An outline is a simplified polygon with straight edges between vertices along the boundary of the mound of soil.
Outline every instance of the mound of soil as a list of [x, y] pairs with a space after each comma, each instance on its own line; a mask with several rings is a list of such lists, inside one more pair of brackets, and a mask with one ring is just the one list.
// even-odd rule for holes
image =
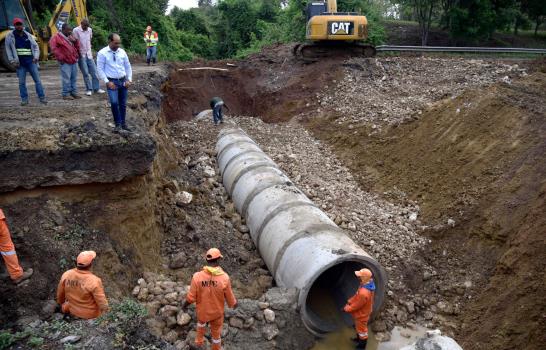
[[229, 114], [255, 116], [267, 122], [278, 122], [287, 121], [304, 111], [308, 111], [316, 93], [322, 89], [338, 76], [343, 65], [343, 60], [330, 59], [311, 64], [305, 64], [293, 58], [290, 45], [279, 45], [267, 49], [242, 61], [193, 62], [177, 65], [170, 79], [164, 86], [163, 91], [165, 95], [162, 108], [168, 122], [179, 120], [189, 120], [200, 112], [210, 108], [209, 101], [214, 96], [221, 96], [229, 108]]
[[[418, 121], [401, 125], [376, 134], [369, 125], [353, 128], [332, 129], [331, 124], [323, 120], [313, 120], [310, 125], [318, 136], [333, 145], [338, 155], [349, 165], [364, 187], [380, 192], [401, 189], [420, 204], [424, 223], [429, 225], [429, 234], [436, 239], [428, 250], [441, 274], [455, 276], [457, 269], [463, 269], [463, 275], [478, 275], [486, 288], [464, 303], [461, 318], [464, 324], [458, 335], [467, 349], [535, 349], [545, 342], [544, 312], [546, 301], [543, 292], [546, 255], [546, 240], [544, 234], [544, 219], [537, 214], [544, 211], [546, 180], [546, 110], [542, 101], [546, 100], [546, 75], [540, 71], [529, 76], [509, 83], [498, 84], [489, 88], [468, 91], [456, 98], [443, 100], [424, 111]], [[458, 263], [450, 262], [433, 252], [446, 246]]]

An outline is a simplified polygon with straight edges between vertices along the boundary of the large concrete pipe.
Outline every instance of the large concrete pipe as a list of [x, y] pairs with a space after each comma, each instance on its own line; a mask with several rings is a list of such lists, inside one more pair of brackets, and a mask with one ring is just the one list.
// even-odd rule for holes
[[382, 306], [385, 292], [386, 275], [380, 264], [356, 244], [323, 212], [306, 197], [259, 147], [255, 142], [240, 129], [223, 129], [220, 134], [217, 144], [217, 157], [223, 183], [241, 216], [245, 218], [255, 245], [268, 267], [279, 287], [297, 287], [300, 291], [298, 304], [304, 325], [316, 335], [322, 335], [339, 327], [339, 321], [350, 322], [350, 317], [340, 311], [347, 299], [354, 294], [358, 286], [358, 281], [354, 274], [355, 270], [366, 267], [372, 270], [377, 288], [374, 303], [374, 312]]

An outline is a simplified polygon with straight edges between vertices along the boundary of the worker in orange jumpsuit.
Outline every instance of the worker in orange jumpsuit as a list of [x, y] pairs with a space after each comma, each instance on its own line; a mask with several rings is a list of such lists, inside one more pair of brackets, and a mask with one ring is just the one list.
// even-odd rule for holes
[[20, 265], [18, 259], [5, 218], [4, 212], [0, 208], [0, 253], [3, 258], [9, 275], [12, 281], [16, 284], [18, 284], [27, 279], [33, 274], [33, 270], [34, 269], [30, 268], [25, 271], [23, 269]]
[[360, 282], [359, 287], [355, 295], [349, 299], [344, 308], [344, 311], [351, 314], [353, 318], [357, 335], [357, 337], [352, 339], [357, 342], [356, 349], [365, 349], [367, 344], [368, 334], [368, 321], [373, 308], [374, 292], [376, 288], [372, 276], [372, 272], [368, 269], [364, 268], [355, 272], [355, 275], [359, 278]]
[[197, 334], [194, 349], [203, 349], [206, 324], [208, 323], [211, 331], [212, 341], [212, 345], [211, 350], [218, 350], [222, 349], [221, 340], [221, 332], [224, 320], [224, 304], [226, 300], [230, 308], [237, 308], [237, 301], [233, 293], [229, 277], [222, 269], [219, 265], [219, 260], [223, 257], [219, 249], [212, 248], [207, 251], [206, 256], [207, 266], [204, 266], [202, 270], [193, 275], [189, 292], [182, 306], [184, 310], [192, 303], [196, 302], [197, 326]]
[[67, 271], [63, 274], [59, 283], [57, 291], [57, 301], [61, 306], [62, 312], [83, 319], [93, 319], [99, 317], [108, 310], [108, 305], [101, 279], [91, 272], [93, 262], [96, 257], [96, 252], [92, 251], [82, 251], [77, 258], [77, 267]]

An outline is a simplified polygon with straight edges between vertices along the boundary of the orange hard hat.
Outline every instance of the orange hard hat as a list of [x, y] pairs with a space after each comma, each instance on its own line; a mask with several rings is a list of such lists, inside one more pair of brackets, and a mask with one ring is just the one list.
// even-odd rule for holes
[[223, 257], [219, 249], [217, 248], [212, 248], [208, 250], [206, 254], [206, 260], [212, 260], [220, 258], [224, 258]]
[[78, 255], [77, 260], [77, 265], [81, 267], [85, 267], [91, 264], [96, 257], [96, 252], [94, 251], [83, 251]]
[[362, 280], [367, 281], [371, 279], [372, 278], [372, 274], [371, 270], [367, 269], [368, 268], [363, 268], [363, 269], [356, 271], [355, 270], [355, 275], [361, 278]]

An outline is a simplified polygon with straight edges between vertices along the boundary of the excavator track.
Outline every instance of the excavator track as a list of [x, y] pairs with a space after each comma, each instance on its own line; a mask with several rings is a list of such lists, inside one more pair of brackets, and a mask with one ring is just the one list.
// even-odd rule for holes
[[376, 50], [374, 46], [366, 44], [358, 43], [334, 42], [319, 42], [315, 43], [302, 43], [296, 44], [293, 48], [293, 55], [299, 60], [305, 62], [315, 62], [322, 59], [331, 58], [369, 57], [372, 57], [376, 55]]

